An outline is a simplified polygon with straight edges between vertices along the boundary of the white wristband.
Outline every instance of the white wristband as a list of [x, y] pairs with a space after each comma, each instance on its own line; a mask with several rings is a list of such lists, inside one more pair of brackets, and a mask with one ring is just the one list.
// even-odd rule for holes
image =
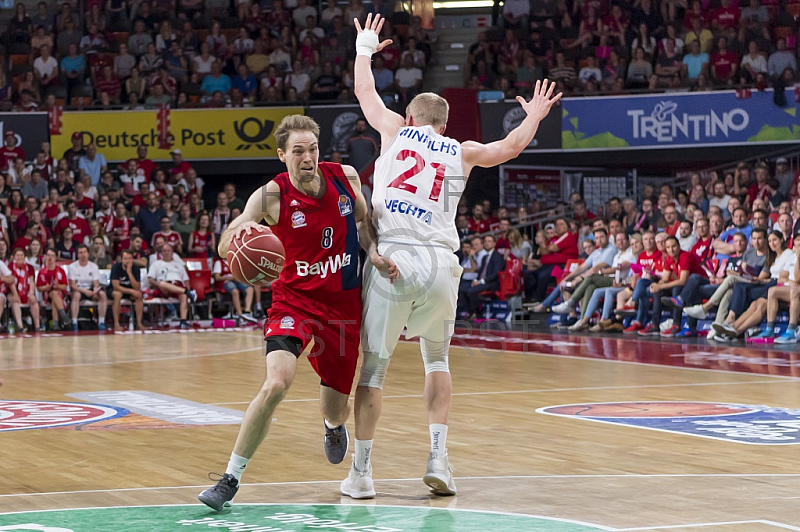
[[377, 34], [372, 30], [366, 30], [358, 34], [356, 41], [356, 47], [357, 55], [361, 55], [371, 57], [377, 50], [379, 40]]

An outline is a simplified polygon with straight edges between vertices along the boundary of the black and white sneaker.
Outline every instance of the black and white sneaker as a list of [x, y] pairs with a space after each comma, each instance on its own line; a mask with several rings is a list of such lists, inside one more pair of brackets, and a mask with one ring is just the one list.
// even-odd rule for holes
[[341, 463], [346, 455], [349, 443], [349, 435], [345, 425], [343, 424], [330, 430], [325, 423], [324, 425], [325, 430], [324, 447], [326, 456], [330, 463], [335, 464]]
[[[226, 506], [230, 506], [231, 502], [238, 490], [239, 486], [238, 480], [232, 475], [226, 473], [220, 478], [215, 486], [205, 490], [198, 495], [198, 499], [205, 504], [216, 511], [220, 511]], [[210, 473], [209, 478], [214, 479]]]
[[197, 294], [194, 290], [190, 289], [185, 291], [188, 299], [190, 303], [192, 303], [196, 302], [198, 298]]

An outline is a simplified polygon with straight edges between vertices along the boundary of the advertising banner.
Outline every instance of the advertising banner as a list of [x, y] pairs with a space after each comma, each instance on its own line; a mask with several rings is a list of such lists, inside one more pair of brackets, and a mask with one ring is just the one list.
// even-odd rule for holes
[[[524, 110], [516, 100], [507, 101], [479, 103], [482, 139], [485, 144], [504, 138], [523, 121], [526, 115]], [[555, 106], [540, 124], [533, 140], [527, 149], [555, 151], [561, 149], [561, 131], [560, 108]]]
[[355, 132], [356, 120], [363, 115], [359, 105], [352, 104], [349, 105], [310, 106], [306, 112], [320, 125], [320, 147], [321, 155], [326, 155], [335, 151], [346, 153], [346, 142]]
[[[283, 117], [292, 114], [304, 114], [303, 107], [282, 107], [277, 108], [209, 109], [172, 110], [169, 116], [172, 147], [166, 150], [159, 146], [159, 126], [157, 110], [139, 111], [107, 111], [63, 112], [61, 135], [52, 135], [53, 153], [61, 154], [71, 146], [71, 135], [76, 132], [82, 133], [85, 144], [94, 143], [108, 161], [121, 161], [135, 156], [137, 146], [142, 143], [149, 147], [148, 156], [154, 160], [170, 160], [169, 149], [180, 149], [185, 160], [259, 159], [277, 157], [274, 131]], [[46, 114], [44, 129], [46, 134]]]
[[[24, 150], [27, 162], [33, 160], [40, 149], [43, 142], [49, 141], [49, 125], [47, 113], [30, 112], [32, 113], [0, 113], [0, 139], [3, 139], [6, 131], [13, 131], [17, 137], [18, 145]], [[53, 154], [61, 154], [57, 150], [53, 150]]]
[[738, 145], [750, 143], [800, 142], [800, 106], [791, 92], [787, 91], [788, 106], [783, 108], [773, 104], [773, 90], [762, 92], [756, 91], [738, 94], [734, 91], [695, 93], [673, 93], [635, 96], [572, 98], [562, 101], [562, 146], [564, 150], [582, 150], [697, 147], [713, 145]]

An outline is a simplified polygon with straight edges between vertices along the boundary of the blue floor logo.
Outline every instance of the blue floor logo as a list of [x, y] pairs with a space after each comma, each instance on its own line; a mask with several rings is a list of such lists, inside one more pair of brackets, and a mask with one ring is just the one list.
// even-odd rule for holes
[[592, 421], [689, 435], [745, 444], [770, 445], [800, 444], [800, 410], [759, 405], [695, 402], [619, 402], [615, 403], [593, 403], [552, 406], [536, 409], [538, 413], [581, 419]]

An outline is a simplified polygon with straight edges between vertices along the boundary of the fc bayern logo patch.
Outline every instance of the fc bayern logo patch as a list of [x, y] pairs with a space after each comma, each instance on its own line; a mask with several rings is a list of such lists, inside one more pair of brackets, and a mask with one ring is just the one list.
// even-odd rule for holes
[[538, 408], [537, 413], [580, 419], [609, 424], [620, 425], [746, 444], [773, 445], [800, 444], [800, 409], [793, 409], [758, 405], [700, 402], [641, 401], [637, 402], [596, 403], [562, 405]]
[[58, 427], [79, 424], [86, 424], [119, 417], [129, 414], [128, 410], [96, 404], [61, 402], [0, 400], [0, 432]]

